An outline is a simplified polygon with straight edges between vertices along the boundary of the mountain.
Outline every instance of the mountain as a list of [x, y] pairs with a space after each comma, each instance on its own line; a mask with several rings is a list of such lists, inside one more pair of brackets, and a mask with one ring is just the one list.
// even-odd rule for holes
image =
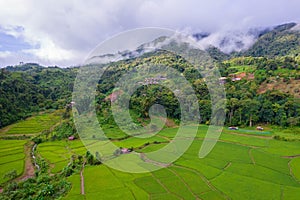
[[[234, 112], [230, 119], [236, 119], [236, 124], [246, 125], [249, 121], [247, 115], [248, 109], [246, 100], [260, 102], [257, 106], [258, 111], [264, 103], [281, 107], [281, 116], [270, 110], [271, 116], [267, 119], [257, 113], [256, 122], [268, 122], [280, 125], [287, 125], [287, 120], [290, 116], [298, 119], [298, 104], [292, 108], [293, 100], [300, 95], [298, 88], [300, 76], [299, 72], [300, 56], [295, 57], [286, 55], [296, 55], [299, 50], [299, 41], [300, 35], [294, 22], [268, 29], [252, 29], [242, 38], [237, 37], [240, 33], [235, 34], [232, 40], [229, 34], [225, 34], [226, 38], [213, 40], [219, 42], [217, 46], [207, 45], [213, 34], [202, 34], [194, 35], [196, 42], [203, 46], [219, 67], [221, 76], [226, 76], [229, 81], [225, 85], [229, 99], [233, 98], [245, 103], [238, 104], [239, 110], [246, 113], [241, 116], [235, 116]], [[71, 96], [74, 82], [78, 68], [43, 67], [35, 63], [28, 63], [19, 65], [2, 68], [0, 72], [0, 127], [5, 126], [31, 115], [33, 113], [48, 109], [55, 109], [62, 108], [71, 101]], [[153, 63], [174, 68], [180, 72], [193, 86], [201, 103], [201, 112], [206, 114], [202, 115], [202, 122], [209, 122], [210, 104], [210, 98], [207, 88], [200, 75], [191, 64], [179, 56], [167, 51], [159, 50], [160, 45], [165, 44], [166, 37], [160, 37], [152, 42], [141, 45], [134, 51], [124, 51], [113, 54], [100, 55], [92, 57], [89, 62], [94, 64], [100, 61], [111, 64], [103, 75], [97, 86], [97, 95], [96, 99], [99, 116], [104, 120], [110, 116], [108, 98], [113, 93], [114, 85], [127, 70], [149, 63]], [[174, 97], [167, 89], [159, 88], [154, 85], [142, 87], [138, 94], [134, 94], [131, 109], [141, 117], [147, 117], [148, 108], [154, 103], [139, 94], [157, 95], [150, 97], [163, 104]], [[240, 52], [225, 53], [220, 49], [228, 45], [238, 46], [242, 49], [251, 42], [241, 42], [243, 38], [257, 38], [256, 42], [249, 48]], [[174, 101], [167, 110], [172, 118], [178, 117], [180, 112], [176, 106], [178, 102]], [[230, 80], [241, 73], [245, 75], [243, 80], [235, 82]], [[290, 84], [294, 85], [288, 90], [281, 89]], [[272, 95], [277, 97], [270, 101], [268, 100]], [[148, 50], [158, 47], [154, 52]], [[247, 80], [247, 72], [251, 78]], [[271, 105], [264, 109], [272, 109]], [[288, 105], [292, 109], [287, 109]]]
[[[298, 28], [296, 23], [288, 23], [272, 27], [262, 28], [252, 28], [248, 30], [240, 31], [235, 30], [227, 32], [208, 33], [206, 32], [194, 33], [192, 36], [197, 44], [208, 52], [213, 59], [217, 61], [222, 61], [232, 57], [240, 56], [267, 57], [271, 57], [289, 55], [298, 55], [300, 48], [300, 29]], [[160, 37], [151, 42], [143, 44], [131, 51], [127, 50], [112, 54], [98, 55], [94, 56], [88, 60], [88, 63], [95, 63], [111, 61], [111, 62], [115, 62], [119, 60], [135, 58], [141, 56], [150, 49], [157, 48], [168, 38], [166, 37]]]
[[71, 93], [73, 89], [73, 83], [76, 76], [77, 68], [72, 68], [44, 67], [37, 64], [29, 63], [23, 65], [11, 66], [1, 69], [0, 74], [0, 127], [8, 125], [18, 120], [23, 119], [31, 115], [32, 113], [41, 111], [47, 109], [54, 109], [63, 108], [67, 103], [71, 101]]
[[262, 57], [262, 56], [269, 57], [281, 56], [292, 55], [298, 55], [300, 52], [300, 33], [297, 29], [293, 29], [298, 24], [294, 23], [289, 23], [274, 27], [274, 29], [270, 30], [259, 36], [257, 40], [250, 48], [244, 51], [239, 55], [247, 56]]

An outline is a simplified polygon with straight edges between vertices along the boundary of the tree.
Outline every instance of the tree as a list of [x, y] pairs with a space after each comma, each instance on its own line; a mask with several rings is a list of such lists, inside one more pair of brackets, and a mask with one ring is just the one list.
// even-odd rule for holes
[[234, 98], [232, 98], [228, 100], [227, 106], [229, 114], [229, 124], [232, 125], [232, 119], [234, 115], [235, 110], [238, 108], [239, 104], [238, 99]]
[[4, 173], [3, 179], [11, 179], [9, 180], [16, 178], [17, 176], [17, 172], [14, 168], [14, 170], [12, 170], [8, 172], [5, 174]]
[[257, 100], [251, 99], [247, 99], [242, 101], [243, 107], [244, 107], [243, 112], [246, 118], [248, 118], [249, 126], [252, 127], [254, 122], [258, 121], [259, 106], [259, 102]]
[[86, 159], [88, 164], [93, 165], [94, 163], [94, 156], [89, 152], [91, 151], [87, 151], [86, 154]]
[[97, 165], [98, 165], [102, 163], [101, 158], [101, 157], [98, 151], [96, 151], [95, 155], [95, 159], [94, 164]]

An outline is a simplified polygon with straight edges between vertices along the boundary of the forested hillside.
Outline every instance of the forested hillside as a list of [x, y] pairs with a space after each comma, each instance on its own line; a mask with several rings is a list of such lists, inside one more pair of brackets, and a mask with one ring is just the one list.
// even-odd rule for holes
[[[220, 71], [222, 78], [219, 84], [224, 85], [227, 94], [226, 125], [242, 125], [246, 126], [263, 123], [274, 124], [282, 126], [294, 126], [299, 125], [300, 117], [300, 104], [299, 100], [300, 94], [300, 77], [299, 32], [293, 29], [295, 23], [278, 26], [260, 35], [257, 41], [251, 48], [244, 52], [227, 55], [214, 47], [209, 48], [208, 52], [214, 60]], [[65, 107], [71, 100], [73, 85], [76, 76], [77, 68], [43, 67], [33, 63], [20, 65], [1, 68], [0, 79], [0, 127], [5, 126], [31, 115], [33, 113], [49, 109], [56, 109]], [[201, 117], [200, 123], [210, 123], [211, 101], [205, 82], [197, 71], [187, 62], [183, 58], [164, 51], [157, 51], [153, 53], [148, 53], [137, 58], [132, 58], [112, 63], [99, 82], [97, 86], [96, 106], [99, 120], [113, 124], [114, 120], [111, 114], [109, 97], [113, 93], [114, 85], [125, 72], [139, 65], [148, 63], [161, 64], [176, 69], [186, 77], [193, 87], [198, 97]], [[174, 95], [168, 89], [156, 84], [147, 84], [140, 87], [131, 98], [130, 108], [136, 118], [148, 118], [148, 111], [151, 105], [157, 103], [165, 105], [168, 117], [176, 120], [180, 118], [180, 110], [179, 105]]]
[[300, 34], [299, 30], [292, 29], [298, 24], [294, 23], [288, 23], [290, 24], [286, 24], [278, 26], [277, 26], [272, 30], [261, 35], [253, 46], [249, 49], [244, 52], [242, 52], [242, 55], [259, 57], [260, 56], [271, 57], [291, 55], [298, 55], [300, 48], [299, 50], [300, 42]]
[[36, 64], [26, 64], [13, 67], [2, 68], [0, 74], [0, 127], [8, 125], [18, 120], [23, 119], [31, 115], [32, 113], [42, 111], [48, 109], [54, 109], [63, 108], [69, 100], [70, 102], [74, 79], [76, 75], [76, 68], [68, 69], [63, 69], [56, 67], [45, 68]]

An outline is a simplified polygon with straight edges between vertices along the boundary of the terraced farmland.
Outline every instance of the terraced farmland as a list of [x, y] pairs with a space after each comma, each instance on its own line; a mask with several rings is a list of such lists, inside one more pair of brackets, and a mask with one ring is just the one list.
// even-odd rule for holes
[[[134, 174], [118, 171], [110, 168], [103, 164], [95, 166], [86, 164], [83, 171], [77, 171], [67, 179], [72, 183], [72, 188], [63, 199], [186, 199], [295, 199], [300, 193], [300, 141], [279, 141], [272, 138], [273, 133], [264, 135], [252, 131], [246, 132], [224, 130], [217, 144], [207, 157], [200, 159], [198, 153], [208, 126], [199, 126], [198, 133], [192, 144], [182, 156], [168, 167], [150, 173]], [[59, 174], [71, 162], [72, 156], [85, 156], [87, 148], [93, 152], [97, 151], [97, 146], [104, 142], [96, 139], [85, 142], [86, 146], [79, 140], [66, 140], [43, 142], [37, 146], [36, 155], [45, 159], [50, 168], [49, 174]], [[10, 180], [2, 178], [4, 174], [15, 169], [19, 177], [24, 171], [24, 145], [28, 140], [0, 140], [0, 173], [1, 179], [0, 184]], [[153, 137], [147, 138], [141, 138], [113, 139], [114, 145], [127, 148], [133, 147], [137, 152], [146, 153], [155, 151], [165, 146], [175, 135], [178, 128], [166, 128]], [[17, 130], [13, 127], [20, 127], [24, 125], [37, 123], [41, 118], [50, 119], [57, 119], [53, 116], [43, 116], [32, 118], [14, 125], [10, 130]], [[189, 127], [185, 130], [189, 135]]]
[[[84, 194], [82, 194], [81, 188], [78, 184], [82, 182], [80, 177], [77, 173], [69, 178], [73, 186], [70, 192], [64, 199], [178, 199], [291, 199], [295, 199], [300, 193], [299, 166], [300, 142], [291, 142], [277, 141], [269, 137], [261, 137], [252, 133], [247, 135], [229, 131], [224, 131], [223, 135], [211, 153], [204, 159], [199, 159], [198, 154], [206, 128], [205, 126], [200, 126], [198, 135], [188, 150], [175, 162], [169, 167], [149, 173], [141, 174], [130, 174], [111, 169], [104, 165], [96, 166], [87, 166], [84, 170], [83, 174], [84, 178]], [[151, 144], [140, 150], [140, 152], [148, 152], [156, 150], [167, 144], [161, 143], [159, 144]], [[119, 144], [133, 146], [134, 144], [132, 139], [125, 139]], [[166, 129], [155, 137], [168, 136], [168, 132], [176, 129]], [[142, 142], [139, 140], [136, 144], [141, 146]]]
[[24, 144], [27, 142], [23, 140], [0, 140], [0, 184], [1, 184], [9, 180], [9, 178], [5, 178], [4, 175], [9, 172], [13, 170], [16, 170], [18, 176], [22, 174], [24, 170], [24, 162], [25, 164], [24, 157], [25, 159], [24, 150]]
[[12, 135], [22, 135], [31, 134], [29, 135], [40, 133], [43, 131], [48, 130], [53, 126], [58, 123], [61, 118], [60, 110], [55, 112], [51, 113], [46, 113], [31, 117], [25, 120], [16, 123], [4, 128], [0, 130], [0, 134], [5, 135], [3, 134]]

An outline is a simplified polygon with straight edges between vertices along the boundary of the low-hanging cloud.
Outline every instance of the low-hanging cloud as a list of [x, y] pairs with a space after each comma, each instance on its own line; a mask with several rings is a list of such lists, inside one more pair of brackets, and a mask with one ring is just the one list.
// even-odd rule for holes
[[[216, 0], [210, 1], [188, 0], [184, 1], [174, 0], [133, 0], [129, 1], [123, 0], [104, 0], [76, 1], [70, 0], [60, 1], [13, 0], [9, 1], [0, 1], [0, 23], [1, 31], [17, 38], [21, 38], [25, 43], [30, 44], [33, 48], [11, 52], [1, 53], [0, 65], [15, 64], [20, 60], [36, 61], [48, 65], [61, 65], [65, 66], [80, 63], [85, 57], [97, 44], [115, 34], [128, 29], [152, 26], [180, 30], [188, 28], [193, 32], [203, 31], [212, 33], [209, 37], [202, 41], [202, 45], [213, 44], [220, 44], [224, 33], [234, 36], [226, 42], [227, 46], [218, 46], [227, 53], [238, 48], [246, 48], [253, 43], [253, 35], [243, 32], [235, 34], [236, 30], [245, 30], [251, 27], [264, 27], [299, 20], [300, 16], [299, 10], [300, 4], [299, 0], [260, 0], [249, 1], [243, 0]], [[245, 44], [239, 47], [239, 39]]]

